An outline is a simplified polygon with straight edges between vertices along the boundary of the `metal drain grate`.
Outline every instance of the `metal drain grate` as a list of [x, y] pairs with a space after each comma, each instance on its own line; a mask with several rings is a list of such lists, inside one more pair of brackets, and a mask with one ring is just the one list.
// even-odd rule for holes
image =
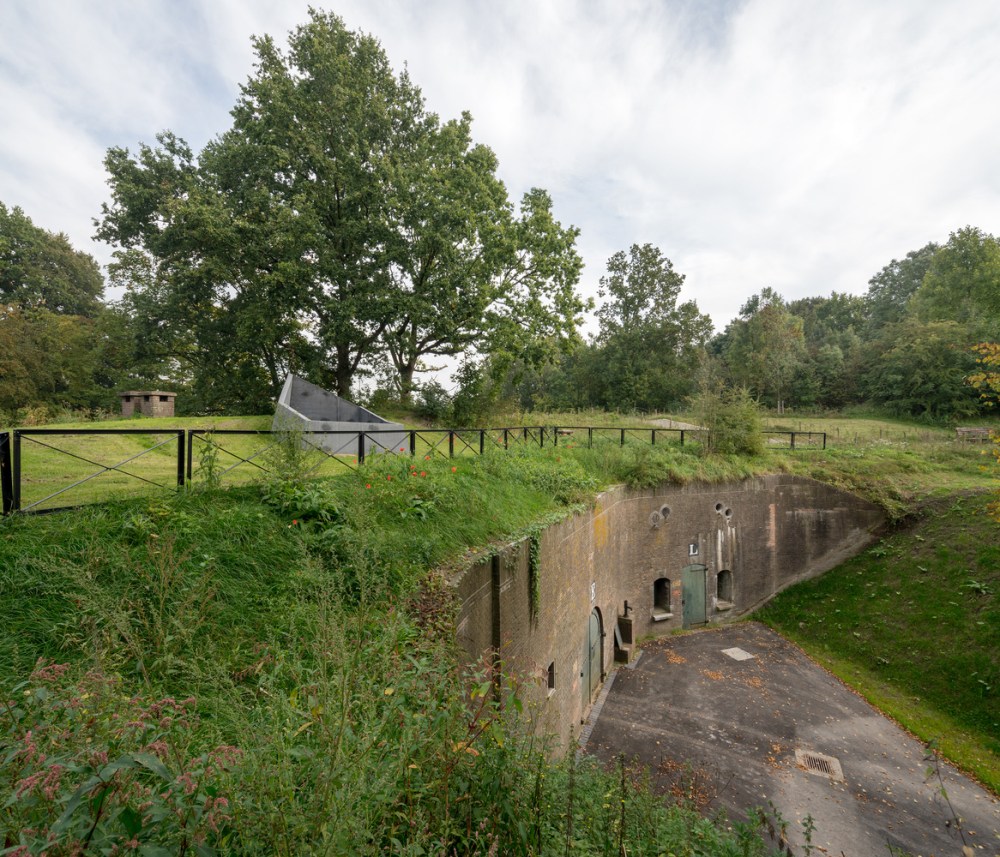
[[811, 773], [838, 781], [843, 782], [844, 777], [841, 765], [836, 758], [810, 751], [795, 750], [796, 764]]

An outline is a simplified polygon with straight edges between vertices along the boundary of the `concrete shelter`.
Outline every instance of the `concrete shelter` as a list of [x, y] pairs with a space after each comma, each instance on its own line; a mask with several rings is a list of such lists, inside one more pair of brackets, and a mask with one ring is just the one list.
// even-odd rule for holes
[[332, 454], [348, 455], [358, 453], [358, 432], [365, 432], [364, 449], [365, 455], [383, 452], [398, 452], [401, 446], [409, 451], [409, 436], [403, 425], [389, 421], [368, 410], [293, 374], [288, 374], [276, 404], [272, 428], [276, 431], [303, 431], [328, 433], [309, 436], [308, 441]]
[[138, 414], [151, 417], [174, 417], [176, 393], [165, 391], [126, 391], [120, 393], [121, 405], [121, 412], [123, 417], [130, 417]]

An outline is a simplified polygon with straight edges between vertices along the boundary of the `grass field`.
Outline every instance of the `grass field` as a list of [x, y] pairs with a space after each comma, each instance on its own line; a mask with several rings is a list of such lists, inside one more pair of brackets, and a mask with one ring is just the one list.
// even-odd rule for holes
[[1000, 525], [986, 510], [993, 496], [953, 494], [927, 505], [915, 519], [860, 555], [817, 579], [790, 588], [757, 613], [758, 617], [803, 647], [808, 653], [921, 739], [936, 742], [944, 754], [1000, 794]]

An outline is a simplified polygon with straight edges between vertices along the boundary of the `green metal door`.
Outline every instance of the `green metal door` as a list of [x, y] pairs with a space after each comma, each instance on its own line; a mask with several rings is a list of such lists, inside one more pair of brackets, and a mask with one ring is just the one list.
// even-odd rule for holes
[[692, 565], [685, 567], [682, 571], [682, 588], [683, 628], [706, 624], [706, 586], [705, 565]]
[[581, 676], [584, 706], [588, 705], [601, 682], [602, 666], [602, 648], [601, 617], [596, 609], [590, 614], [586, 642], [584, 650], [583, 667]]

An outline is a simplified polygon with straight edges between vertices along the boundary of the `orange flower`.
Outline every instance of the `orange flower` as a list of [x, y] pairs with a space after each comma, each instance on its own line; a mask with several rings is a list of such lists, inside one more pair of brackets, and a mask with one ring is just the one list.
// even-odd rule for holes
[[426, 476], [426, 472], [425, 471], [421, 471], [420, 474], [421, 477], [425, 477]]
[[455, 466], [454, 465], [451, 469], [453, 473], [457, 471], [457, 467]]
[[370, 483], [366, 483], [366, 489], [370, 489], [371, 488], [371, 484]]
[[387, 475], [387, 481], [391, 481], [392, 480], [392, 476], [391, 475]]

